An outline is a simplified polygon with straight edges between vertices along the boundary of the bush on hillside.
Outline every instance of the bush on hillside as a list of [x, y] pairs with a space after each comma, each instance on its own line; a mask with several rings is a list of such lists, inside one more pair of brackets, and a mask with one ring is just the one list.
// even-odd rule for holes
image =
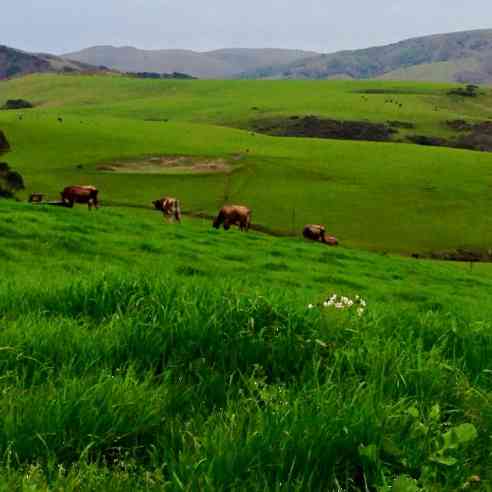
[[6, 138], [4, 133], [0, 130], [0, 154], [9, 150], [10, 148], [10, 146]]
[[12, 170], [9, 165], [5, 162], [0, 162], [0, 197], [5, 197], [9, 198], [13, 197], [16, 192], [20, 191], [25, 189], [24, 181], [22, 175], [16, 171]]
[[463, 89], [462, 87], [450, 90], [447, 95], [456, 95], [466, 97], [477, 97], [479, 88], [477, 85], [472, 84], [468, 84]]
[[11, 100], [7, 100], [5, 104], [1, 109], [8, 110], [29, 109], [34, 107], [32, 103], [26, 100], [22, 99], [13, 99]]

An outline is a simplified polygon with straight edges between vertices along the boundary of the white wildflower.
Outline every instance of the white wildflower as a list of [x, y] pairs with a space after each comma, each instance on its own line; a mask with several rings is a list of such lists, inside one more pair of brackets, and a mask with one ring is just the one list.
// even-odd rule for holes
[[366, 307], [366, 301], [362, 299], [360, 300], [360, 304], [362, 307]]
[[323, 304], [323, 305], [325, 308], [330, 306], [330, 303], [327, 301], [326, 300]]
[[343, 303], [336, 303], [335, 306], [336, 309], [343, 309], [344, 307]]
[[308, 309], [313, 309], [314, 307], [314, 305], [313, 304], [309, 304], [308, 307]]
[[361, 307], [357, 309], [357, 313], [360, 317], [361, 316], [364, 314], [364, 309]]

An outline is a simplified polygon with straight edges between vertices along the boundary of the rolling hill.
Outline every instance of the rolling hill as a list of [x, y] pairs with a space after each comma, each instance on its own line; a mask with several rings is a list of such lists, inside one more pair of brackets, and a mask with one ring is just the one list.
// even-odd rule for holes
[[205, 79], [376, 79], [471, 83], [486, 84], [492, 83], [492, 30], [475, 30], [415, 38], [384, 46], [325, 54], [299, 50], [279, 49], [226, 49], [204, 52], [188, 50], [143, 50], [131, 47], [97, 46], [59, 56], [43, 54], [31, 54], [0, 45], [0, 78], [39, 72], [89, 72], [100, 71], [102, 67], [124, 72], [182, 73]]
[[250, 71], [243, 74], [244, 78], [326, 79], [330, 78], [351, 79], [366, 79], [383, 77], [391, 79], [418, 80], [448, 82], [492, 83], [492, 30], [477, 30], [415, 38], [384, 46], [352, 51], [344, 51], [331, 54], [324, 54], [282, 66], [274, 66], [264, 69]]
[[[322, 223], [348, 247], [426, 255], [460, 248], [488, 252], [492, 243], [490, 215], [492, 176], [492, 153], [408, 144], [412, 136], [446, 140], [459, 138], [477, 124], [489, 128], [492, 115], [492, 92], [483, 89], [477, 97], [450, 96], [451, 85], [374, 81], [211, 81], [141, 80], [118, 76], [92, 77], [42, 74], [2, 82], [0, 107], [6, 99], [28, 99], [36, 108], [24, 111], [20, 121], [17, 111], [0, 111], [0, 124], [13, 150], [7, 155], [9, 164], [23, 175], [29, 192], [38, 191], [55, 198], [67, 183], [89, 183], [99, 187], [105, 204], [151, 207], [151, 201], [168, 193], [181, 198], [184, 210], [191, 215], [212, 216], [220, 205], [230, 201], [249, 204], [253, 210], [253, 223], [263, 230], [285, 235], [298, 235], [305, 223]], [[320, 138], [286, 138], [264, 128], [273, 121], [301, 123], [312, 121], [315, 114], [321, 120], [371, 123], [385, 128], [393, 124], [386, 141], [344, 140], [323, 133]]]
[[[388, 254], [465, 247], [489, 250], [492, 244], [492, 153], [402, 143], [409, 132], [449, 139], [492, 118], [492, 91], [482, 87], [473, 98], [456, 93], [456, 85], [381, 81], [273, 81], [145, 80], [129, 77], [38, 74], [0, 82], [0, 100], [26, 98], [34, 103], [32, 110], [0, 111], [0, 125], [11, 147], [5, 159], [23, 174], [28, 189], [15, 200], [0, 200], [0, 461], [1, 490], [222, 491], [424, 491], [491, 490], [492, 383], [491, 264], [430, 261]], [[254, 127], [267, 121], [311, 122], [322, 117], [396, 127], [387, 142], [338, 140], [331, 138], [285, 138], [254, 132]], [[71, 208], [25, 203], [26, 194], [35, 190], [57, 199], [64, 184], [94, 184], [100, 191], [101, 209], [90, 212], [80, 204]], [[250, 204], [255, 226], [292, 237], [214, 229], [209, 218], [224, 201]], [[166, 224], [150, 202], [166, 193], [180, 198], [186, 213], [181, 224]], [[336, 249], [302, 239], [300, 229], [307, 222], [323, 222], [342, 242]]]
[[226, 49], [200, 53], [189, 50], [142, 50], [132, 47], [97, 46], [80, 51], [63, 55], [65, 59], [77, 61], [97, 66], [102, 65], [124, 72], [145, 72], [170, 73], [175, 72], [186, 73], [198, 78], [233, 78], [243, 72], [273, 65], [286, 64], [315, 55], [315, 53], [296, 50], [268, 49]]
[[108, 70], [75, 61], [68, 60], [49, 54], [33, 54], [5, 46], [0, 45], [0, 80], [3, 79], [37, 73], [101, 73]]

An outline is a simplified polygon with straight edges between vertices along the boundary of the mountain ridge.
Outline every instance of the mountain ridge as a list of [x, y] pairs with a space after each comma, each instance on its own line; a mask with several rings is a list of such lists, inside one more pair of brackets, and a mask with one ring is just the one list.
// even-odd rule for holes
[[272, 67], [268, 70], [246, 72], [241, 75], [242, 78], [270, 78], [305, 79], [345, 78], [358, 79], [378, 78], [399, 70], [425, 65], [429, 65], [427, 74], [416, 80], [429, 80], [432, 76], [432, 64], [450, 62], [467, 59], [474, 59], [477, 63], [473, 70], [460, 70], [460, 67], [449, 71], [448, 76], [439, 80], [445, 82], [469, 82], [492, 83], [492, 29], [482, 29], [480, 30], [464, 31], [411, 38], [394, 43], [357, 50], [344, 50], [329, 54], [324, 54], [282, 66]]
[[100, 45], [87, 48], [83, 50], [62, 55], [64, 59], [73, 60], [98, 66], [103, 65], [124, 72], [142, 72], [146, 71], [161, 73], [181, 72], [200, 78], [233, 78], [246, 71], [258, 69], [263, 66], [269, 66], [293, 62], [300, 59], [315, 56], [319, 53], [308, 51], [271, 48], [250, 49], [246, 48], [227, 48], [202, 52], [192, 50], [180, 49], [143, 50], [130, 46], [117, 47], [109, 45]]
[[405, 80], [488, 84], [492, 83], [492, 29], [475, 30], [416, 37], [394, 43], [357, 50], [347, 50], [322, 54], [310, 51], [275, 48], [227, 48], [202, 52], [184, 49], [143, 50], [130, 46], [115, 47], [110, 45], [100, 45], [59, 56], [40, 53], [30, 53], [0, 45], [0, 79], [32, 73], [56, 72], [67, 73], [102, 73], [109, 71], [140, 73], [168, 74], [179, 73], [207, 79], [368, 79]]

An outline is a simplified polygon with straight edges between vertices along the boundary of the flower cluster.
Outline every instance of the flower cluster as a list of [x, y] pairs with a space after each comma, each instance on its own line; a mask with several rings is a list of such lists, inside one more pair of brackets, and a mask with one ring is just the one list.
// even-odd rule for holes
[[[344, 296], [339, 296], [336, 294], [334, 294], [331, 296], [320, 305], [320, 307], [329, 308], [331, 307], [338, 310], [351, 309], [351, 308], [356, 309], [357, 315], [362, 316], [368, 303], [358, 295], [356, 295], [354, 299]], [[308, 306], [309, 309], [313, 309], [316, 305], [310, 304]]]

